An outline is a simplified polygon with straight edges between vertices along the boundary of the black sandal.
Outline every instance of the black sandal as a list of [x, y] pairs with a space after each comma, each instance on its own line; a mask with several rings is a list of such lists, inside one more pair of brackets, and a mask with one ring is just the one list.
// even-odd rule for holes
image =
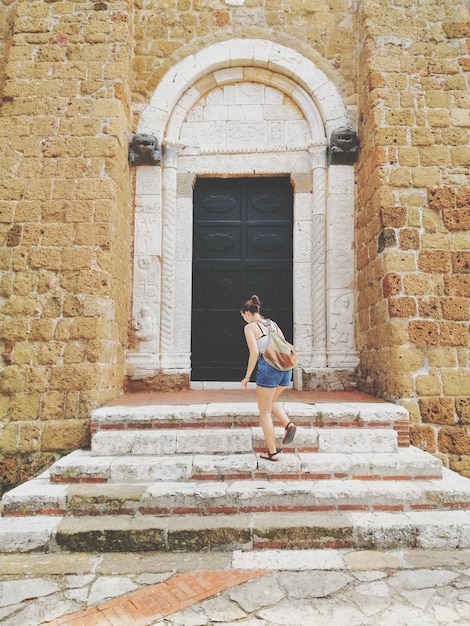
[[278, 450], [272, 453], [268, 451], [265, 453], [261, 453], [260, 456], [261, 459], [266, 460], [273, 462], [278, 462], [280, 458], [272, 458], [278, 456], [280, 451]]
[[288, 422], [288, 423], [285, 427], [285, 433], [283, 438], [282, 441], [283, 444], [288, 444], [292, 442], [295, 436], [296, 432], [296, 427], [292, 422]]

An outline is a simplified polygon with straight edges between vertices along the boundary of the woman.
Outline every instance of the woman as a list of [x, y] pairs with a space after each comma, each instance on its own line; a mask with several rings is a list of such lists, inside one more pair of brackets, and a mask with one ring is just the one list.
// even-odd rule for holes
[[284, 426], [283, 444], [288, 444], [294, 439], [296, 427], [289, 419], [282, 406], [277, 400], [281, 393], [290, 383], [292, 375], [292, 370], [280, 371], [272, 367], [261, 357], [268, 344], [269, 338], [268, 328], [270, 323], [282, 335], [281, 329], [273, 322], [264, 318], [260, 313], [261, 302], [256, 294], [249, 299], [241, 307], [241, 315], [246, 323], [244, 330], [246, 340], [249, 351], [249, 358], [245, 376], [241, 382], [242, 387], [246, 388], [255, 367], [258, 363], [258, 368], [256, 380], [257, 400], [260, 418], [260, 424], [262, 428], [267, 446], [267, 452], [260, 455], [262, 459], [278, 462], [280, 450], [276, 449], [274, 427], [272, 419], [273, 414]]

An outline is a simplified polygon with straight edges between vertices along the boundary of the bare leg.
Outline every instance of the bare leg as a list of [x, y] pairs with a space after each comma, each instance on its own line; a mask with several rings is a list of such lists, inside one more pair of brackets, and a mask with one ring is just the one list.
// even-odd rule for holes
[[278, 386], [275, 392], [272, 403], [271, 411], [274, 416], [280, 421], [284, 428], [290, 421], [281, 404], [276, 400], [284, 390], [286, 388], [282, 386]]
[[273, 399], [277, 390], [276, 388], [269, 388], [256, 386], [257, 394], [257, 398], [259, 413], [260, 424], [262, 429], [268, 450], [272, 455], [276, 450], [275, 436], [273, 423], [271, 415], [272, 405]]
[[283, 444], [292, 442], [293, 438], [295, 437], [296, 429], [295, 425], [290, 421], [281, 404], [276, 401], [284, 389], [286, 387], [278, 386], [276, 392], [274, 396], [271, 410], [273, 415], [280, 421], [284, 428], [285, 432], [283, 438]]

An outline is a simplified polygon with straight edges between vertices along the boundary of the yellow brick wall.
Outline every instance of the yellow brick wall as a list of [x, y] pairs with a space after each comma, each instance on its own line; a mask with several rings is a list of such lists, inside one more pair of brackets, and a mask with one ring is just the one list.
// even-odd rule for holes
[[412, 415], [412, 443], [431, 452], [439, 454], [450, 467], [470, 476], [470, 423], [468, 410], [470, 389], [469, 349], [470, 251], [470, 153], [469, 142], [470, 122], [469, 71], [470, 63], [470, 26], [466, 3], [451, 1], [416, 3], [375, 1], [363, 2], [363, 39], [359, 67], [359, 128], [362, 148], [358, 171], [358, 193], [356, 227], [358, 299], [358, 344], [361, 362], [361, 386], [365, 390], [402, 403]]
[[2, 49], [3, 102], [0, 112], [0, 232], [3, 246], [0, 255], [1, 336], [3, 340], [0, 388], [0, 480], [6, 486], [19, 482], [49, 465], [57, 454], [87, 444], [89, 437], [89, 411], [121, 393], [124, 380], [123, 356], [127, 335], [131, 226], [127, 148], [130, 129], [130, 58], [132, 17], [127, 2], [98, 3], [73, 1], [65, 2], [12, 2], [7, 17], [12, 26], [10, 46]]
[[464, 0], [360, 0], [247, 0], [239, 6], [220, 0], [60, 0], [4, 1], [0, 18], [0, 170], [0, 272], [2, 370], [0, 382], [0, 477], [5, 485], [15, 484], [47, 466], [58, 454], [87, 443], [89, 410], [122, 393], [131, 289], [132, 177], [127, 164], [127, 142], [138, 121], [139, 105], [147, 104], [163, 75], [178, 61], [210, 44], [236, 37], [271, 39], [293, 49], [315, 62], [338, 88], [357, 125], [361, 143], [357, 175], [356, 229], [357, 289], [357, 345], [361, 356], [359, 387], [382, 397], [402, 402], [413, 416], [413, 443], [441, 456], [454, 468], [470, 476], [470, 380], [468, 324], [470, 293], [470, 180], [469, 14]]

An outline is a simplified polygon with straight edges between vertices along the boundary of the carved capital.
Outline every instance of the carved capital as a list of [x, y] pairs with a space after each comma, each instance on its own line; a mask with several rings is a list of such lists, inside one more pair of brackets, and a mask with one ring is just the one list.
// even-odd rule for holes
[[178, 157], [180, 153], [184, 147], [184, 145], [176, 142], [170, 142], [164, 139], [163, 146], [163, 158], [165, 167], [170, 167], [177, 168], [177, 163]]

